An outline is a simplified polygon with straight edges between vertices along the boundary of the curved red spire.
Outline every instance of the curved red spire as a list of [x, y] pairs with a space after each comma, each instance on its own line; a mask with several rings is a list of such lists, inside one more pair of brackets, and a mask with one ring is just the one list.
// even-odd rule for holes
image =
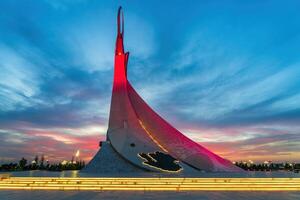
[[115, 88], [121, 84], [126, 84], [127, 76], [127, 65], [129, 54], [129, 52], [124, 53], [123, 37], [124, 39], [124, 16], [122, 11], [122, 7], [119, 7], [118, 11], [117, 20], [117, 35], [115, 51], [115, 66], [114, 71], [115, 69], [114, 76], [114, 88]]

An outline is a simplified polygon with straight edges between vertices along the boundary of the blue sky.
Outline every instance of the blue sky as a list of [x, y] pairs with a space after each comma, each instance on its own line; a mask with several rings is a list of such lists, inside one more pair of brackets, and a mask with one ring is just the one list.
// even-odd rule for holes
[[144, 99], [160, 114], [186, 135], [219, 154], [231, 160], [251, 159], [257, 161], [271, 160], [278, 161], [300, 161], [300, 14], [298, 1], [236, 1], [230, 0], [224, 1], [139, 1], [53, 0], [34, 1], [30, 0], [0, 1], [0, 139], [3, 143], [0, 147], [0, 162], [19, 160], [22, 155], [31, 160], [36, 154], [45, 154], [49, 160], [68, 159], [79, 148], [83, 159], [89, 160], [97, 150], [98, 141], [105, 138], [107, 126], [112, 85], [114, 48], [116, 35], [116, 13], [119, 5], [123, 6], [125, 17], [125, 47], [130, 53], [128, 75], [131, 82]]

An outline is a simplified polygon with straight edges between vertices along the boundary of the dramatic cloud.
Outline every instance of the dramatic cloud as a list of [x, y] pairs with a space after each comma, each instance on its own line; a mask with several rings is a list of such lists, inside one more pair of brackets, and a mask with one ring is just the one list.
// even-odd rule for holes
[[[300, 161], [300, 57], [300, 41], [299, 2], [265, 1], [237, 2], [206, 1], [192, 2], [174, 1], [128, 2], [122, 1], [125, 13], [125, 47], [130, 53], [128, 74], [131, 82], [144, 99], [159, 113], [189, 137], [225, 157], [234, 160], [249, 159], [253, 160]], [[82, 158], [88, 161], [98, 149], [98, 142], [105, 139], [108, 120], [113, 74], [113, 59], [116, 29], [116, 12], [120, 2], [114, 3], [110, 1], [60, 0], [29, 1], [23, 2], [13, 0], [0, 2], [0, 97], [0, 162], [15, 161], [24, 156], [30, 159], [37, 155], [44, 155], [51, 161], [70, 159], [76, 150], [80, 148]]]

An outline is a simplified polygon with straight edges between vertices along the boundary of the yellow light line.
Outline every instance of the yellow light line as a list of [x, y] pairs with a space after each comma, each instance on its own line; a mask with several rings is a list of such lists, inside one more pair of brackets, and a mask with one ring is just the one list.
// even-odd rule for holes
[[168, 152], [168, 150], [163, 147], [152, 135], [146, 128], [141, 120], [138, 120], [141, 126], [145, 131], [154, 143], [158, 145], [164, 152]]
[[161, 178], [157, 177], [153, 178], [144, 177], [146, 178], [140, 177], [132, 177], [128, 178], [120, 177], [114, 177], [88, 178], [80, 177], [74, 178], [70, 178], [62, 177], [64, 178], [56, 177], [58, 178], [44, 177], [10, 177], [12, 178], [8, 178], [0, 180], [0, 182], [3, 181], [13, 181], [17, 180], [28, 181], [37, 181], [35, 182], [42, 181], [116, 181], [123, 180], [142, 181], [146, 181], [144, 180], [151, 181], [202, 181], [223, 181], [227, 182], [236, 181], [240, 182], [241, 181], [256, 181], [254, 182], [261, 181], [272, 181], [270, 182], [279, 181], [287, 182], [294, 181], [300, 181], [300, 178], [200, 178], [202, 177], [196, 178]]

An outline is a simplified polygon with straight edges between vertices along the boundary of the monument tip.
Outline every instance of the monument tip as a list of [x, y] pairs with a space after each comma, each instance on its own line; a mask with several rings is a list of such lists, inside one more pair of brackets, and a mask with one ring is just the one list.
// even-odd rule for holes
[[119, 34], [123, 36], [124, 30], [124, 16], [122, 11], [122, 7], [120, 6], [118, 10], [117, 20], [117, 24], [118, 36]]

